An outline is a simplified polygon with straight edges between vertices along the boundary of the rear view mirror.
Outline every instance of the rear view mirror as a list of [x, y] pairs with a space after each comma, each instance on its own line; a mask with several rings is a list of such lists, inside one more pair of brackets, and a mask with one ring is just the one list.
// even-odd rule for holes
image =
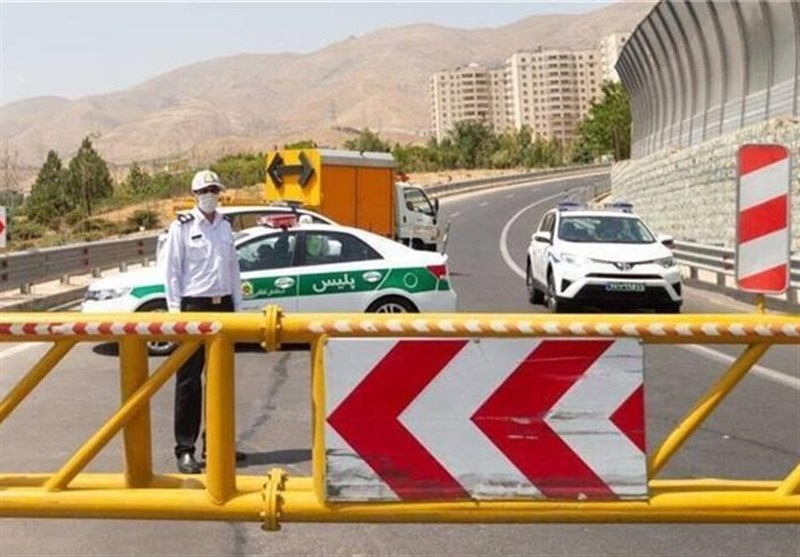
[[539, 242], [548, 243], [552, 243], [552, 237], [550, 232], [544, 231], [540, 231], [533, 234], [532, 240]]

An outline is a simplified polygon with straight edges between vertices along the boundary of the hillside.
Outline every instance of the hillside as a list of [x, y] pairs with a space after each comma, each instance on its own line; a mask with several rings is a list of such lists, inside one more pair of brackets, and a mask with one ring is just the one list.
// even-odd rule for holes
[[594, 46], [602, 36], [614, 31], [631, 31], [653, 6], [652, 2], [620, 2], [586, 14], [534, 16], [504, 27], [462, 30], [425, 24], [383, 29], [333, 44], [309, 54], [245, 54], [200, 62], [160, 75], [127, 90], [70, 100], [51, 97], [22, 100], [0, 107], [0, 151], [16, 154], [19, 166], [37, 170], [49, 149], [55, 149], [66, 159], [75, 151], [82, 137], [92, 133], [99, 134], [94, 145], [111, 165], [126, 165], [133, 161], [150, 161], [153, 166], [164, 160], [185, 157], [194, 165], [228, 152], [269, 149], [273, 145], [310, 137], [327, 146], [338, 146], [349, 136], [342, 130], [369, 127], [385, 138], [403, 143], [423, 141], [429, 129], [428, 80], [431, 73], [474, 62], [490, 66], [498, 65], [514, 51], [540, 45], [577, 48]]

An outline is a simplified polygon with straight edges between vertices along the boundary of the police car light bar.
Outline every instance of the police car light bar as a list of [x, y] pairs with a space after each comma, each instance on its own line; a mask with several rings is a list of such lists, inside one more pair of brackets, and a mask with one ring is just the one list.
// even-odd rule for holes
[[585, 205], [577, 202], [561, 202], [557, 204], [557, 209], [560, 211], [576, 210], [580, 209], [585, 208]]
[[277, 228], [286, 229], [294, 226], [298, 223], [298, 218], [296, 214], [287, 214], [283, 215], [272, 215], [260, 217], [258, 220], [259, 224], [273, 228]]
[[627, 213], [633, 213], [633, 207], [632, 203], [619, 201], [610, 203], [604, 205], [604, 208], [612, 210], [618, 210]]

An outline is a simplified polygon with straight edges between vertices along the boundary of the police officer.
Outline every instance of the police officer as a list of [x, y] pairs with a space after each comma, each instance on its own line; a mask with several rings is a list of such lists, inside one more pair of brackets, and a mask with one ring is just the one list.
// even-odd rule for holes
[[[216, 211], [220, 192], [225, 189], [217, 174], [209, 170], [196, 172], [190, 187], [196, 200], [196, 207], [186, 214], [182, 214], [171, 224], [165, 246], [166, 288], [167, 305], [170, 312], [189, 311], [229, 312], [238, 310], [241, 305], [241, 279], [230, 222]], [[195, 457], [195, 446], [200, 430], [202, 415], [202, 376], [205, 363], [205, 351], [202, 347], [188, 359], [176, 374], [174, 417], [175, 455], [179, 472], [192, 474], [201, 473], [201, 465]], [[237, 460], [242, 460], [245, 456], [237, 451]], [[205, 434], [203, 442], [205, 454]]]

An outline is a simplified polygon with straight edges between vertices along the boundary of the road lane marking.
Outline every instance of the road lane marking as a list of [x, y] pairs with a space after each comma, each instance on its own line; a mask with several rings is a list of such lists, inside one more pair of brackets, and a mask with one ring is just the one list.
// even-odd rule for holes
[[461, 214], [461, 212], [459, 211], [457, 211], [453, 213], [448, 217], [450, 218], [454, 218]]
[[507, 246], [507, 238], [509, 230], [513, 224], [522, 214], [530, 209], [556, 198], [561, 198], [565, 195], [564, 191], [559, 193], [549, 196], [524, 207], [511, 217], [502, 230], [499, 243], [500, 252], [506, 264], [511, 270], [525, 280], [525, 271], [516, 264], [511, 256]]
[[[507, 247], [509, 230], [515, 221], [526, 211], [546, 202], [564, 195], [563, 192], [543, 199], [522, 208], [508, 220], [501, 233], [499, 245], [502, 257], [509, 268], [521, 278], [525, 280], [525, 271], [514, 262]], [[779, 371], [756, 364], [751, 369], [751, 373], [771, 381], [800, 391], [800, 379]], [[713, 360], [729, 363], [733, 362], [736, 358], [704, 346], [696, 345], [678, 345], [683, 349]]]
[[14, 355], [25, 351], [29, 349], [34, 348], [45, 345], [47, 343], [39, 342], [30, 342], [17, 345], [5, 350], [0, 351], [0, 359], [13, 356]]
[[485, 202], [481, 202], [478, 207], [484, 207], [490, 204], [488, 203], [490, 202], [483, 201]]
[[507, 195], [506, 194], [505, 199], [509, 199], [513, 198], [515, 194], [512, 193]]
[[[785, 373], [774, 370], [760, 365], [754, 364], [749, 372], [774, 382], [787, 386], [796, 390], [800, 391], [800, 378], [794, 377]], [[701, 345], [680, 345], [682, 349], [719, 361], [726, 363], [732, 363], [737, 358]]]

